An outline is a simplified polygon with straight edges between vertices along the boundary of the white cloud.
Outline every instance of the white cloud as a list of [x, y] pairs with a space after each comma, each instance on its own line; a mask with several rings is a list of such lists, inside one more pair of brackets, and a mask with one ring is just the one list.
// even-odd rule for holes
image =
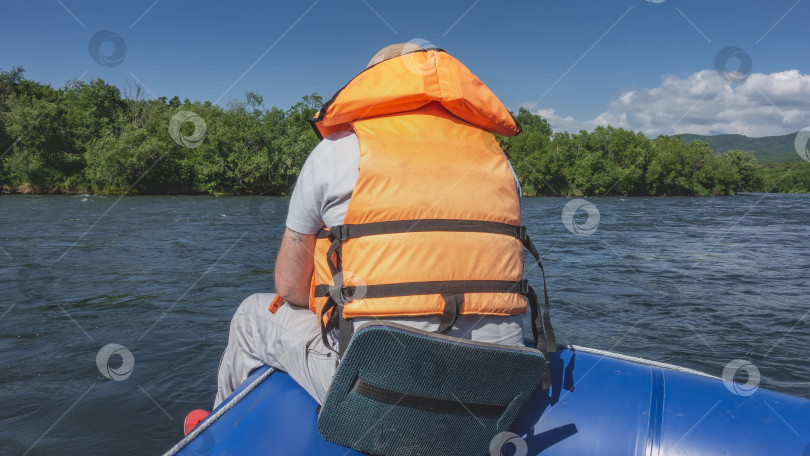
[[702, 70], [684, 79], [673, 75], [664, 75], [660, 86], [650, 89], [627, 90], [610, 102], [608, 109], [592, 120], [579, 121], [569, 116], [559, 116], [553, 108], [533, 111], [548, 120], [553, 129], [575, 132], [581, 129], [590, 130], [599, 125], [609, 125], [642, 132], [649, 135], [689, 133], [706, 134], [736, 133], [751, 136], [781, 135], [798, 131], [810, 125], [810, 75], [804, 75], [795, 70], [769, 74], [753, 73], [742, 83], [734, 84], [723, 79], [716, 71]]
[[570, 116], [563, 117], [556, 114], [555, 109], [550, 108], [533, 111], [533, 113], [540, 115], [548, 121], [553, 130], [558, 131], [578, 132], [580, 129], [589, 130], [593, 129], [597, 124], [593, 121], [589, 121], [581, 122], [576, 120]]

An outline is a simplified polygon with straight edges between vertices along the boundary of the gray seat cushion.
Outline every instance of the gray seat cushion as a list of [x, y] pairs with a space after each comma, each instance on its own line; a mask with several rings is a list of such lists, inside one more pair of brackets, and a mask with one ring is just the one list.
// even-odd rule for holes
[[361, 326], [354, 335], [332, 383], [318, 420], [318, 428], [324, 439], [367, 453], [386, 456], [434, 454], [486, 455], [493, 436], [508, 429], [531, 394], [541, 383], [547, 364], [540, 351], [528, 348], [483, 343], [426, 332], [389, 322], [371, 322]]

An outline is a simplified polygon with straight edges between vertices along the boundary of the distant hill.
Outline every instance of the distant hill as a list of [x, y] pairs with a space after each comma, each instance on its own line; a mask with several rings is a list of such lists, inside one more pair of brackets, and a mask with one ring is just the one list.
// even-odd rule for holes
[[705, 141], [715, 153], [720, 154], [732, 150], [751, 151], [760, 162], [791, 162], [802, 161], [795, 150], [794, 142], [797, 133], [792, 133], [787, 135], [762, 137], [749, 137], [737, 134], [726, 134], [709, 136], [692, 134], [685, 134], [675, 135], [680, 137], [687, 143], [694, 141]]

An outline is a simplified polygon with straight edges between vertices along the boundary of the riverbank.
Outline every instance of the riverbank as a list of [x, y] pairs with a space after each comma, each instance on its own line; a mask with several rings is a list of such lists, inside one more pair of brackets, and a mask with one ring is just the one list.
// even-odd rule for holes
[[[320, 141], [308, 123], [324, 102], [317, 94], [307, 95], [290, 108], [264, 107], [261, 95], [248, 91], [243, 100], [232, 100], [225, 108], [208, 102], [162, 98], [148, 99], [122, 97], [119, 89], [101, 80], [73, 81], [58, 89], [25, 79], [21, 68], [0, 72], [0, 187], [4, 193], [39, 194], [100, 194], [279, 195], [288, 194], [307, 156]], [[639, 132], [606, 126], [576, 133], [554, 132], [544, 118], [521, 107], [515, 116], [523, 131], [514, 137], [497, 137], [527, 195], [601, 196], [724, 195], [744, 191], [810, 192], [810, 162], [761, 164], [752, 153], [733, 149], [718, 155], [703, 141], [686, 142], [676, 135], [650, 138]]]
[[[289, 196], [292, 190], [282, 193], [239, 193], [217, 192], [210, 193], [202, 192], [171, 192], [158, 194], [134, 192], [117, 192], [97, 193], [87, 189], [68, 191], [60, 189], [55, 189], [48, 191], [37, 191], [29, 185], [21, 185], [17, 187], [0, 186], [0, 196], [5, 195], [55, 195], [78, 196], [119, 196], [123, 195], [136, 196], [242, 196], [246, 197], [257, 196], [280, 197]], [[522, 198], [559, 197], [569, 198], [574, 197], [592, 198], [597, 197], [631, 197], [635, 198], [646, 197], [692, 196], [697, 197], [746, 195], [771, 193], [772, 194], [808, 194], [810, 191], [803, 189], [799, 191], [746, 191], [717, 195], [713, 195], [707, 192], [689, 195], [669, 195], [665, 194], [657, 195], [585, 195], [580, 192], [570, 193], [555, 193], [543, 194], [522, 192]]]

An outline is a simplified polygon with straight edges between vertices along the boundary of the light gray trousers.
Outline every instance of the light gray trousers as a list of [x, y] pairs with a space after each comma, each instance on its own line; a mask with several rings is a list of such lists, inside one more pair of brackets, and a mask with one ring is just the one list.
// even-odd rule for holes
[[315, 399], [321, 404], [325, 401], [327, 391], [337, 367], [337, 354], [323, 343], [315, 315], [308, 308], [296, 307], [285, 303], [273, 314], [267, 310], [276, 294], [260, 293], [251, 295], [241, 303], [231, 322], [228, 344], [222, 357], [218, 373], [218, 388], [214, 406], [218, 405], [242, 383], [254, 369], [267, 365], [286, 372]]
[[[241, 303], [231, 322], [228, 344], [222, 357], [218, 373], [218, 388], [214, 406], [218, 405], [242, 384], [251, 372], [265, 364], [286, 372], [320, 404], [324, 402], [330, 385], [338, 365], [337, 353], [330, 347], [324, 345], [316, 316], [307, 308], [297, 307], [284, 303], [274, 315], [268, 309], [276, 294], [270, 293], [252, 294]], [[447, 335], [462, 338], [497, 344], [522, 346], [523, 336], [520, 314], [508, 317], [493, 316], [461, 315]], [[441, 316], [426, 316], [413, 318], [394, 318], [390, 320], [429, 332], [437, 330]], [[356, 327], [370, 320], [355, 319], [353, 323]], [[335, 345], [334, 334], [330, 334], [330, 343]]]

